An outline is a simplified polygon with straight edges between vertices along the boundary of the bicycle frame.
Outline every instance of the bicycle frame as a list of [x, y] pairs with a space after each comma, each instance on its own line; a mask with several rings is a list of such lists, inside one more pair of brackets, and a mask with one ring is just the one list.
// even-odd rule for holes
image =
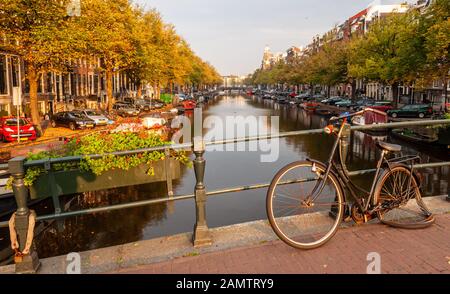
[[[342, 185], [344, 195], [348, 195], [344, 188], [346, 188], [353, 199], [363, 213], [372, 213], [377, 209], [374, 196], [377, 183], [378, 183], [384, 163], [390, 168], [392, 164], [386, 159], [387, 151], [382, 149], [381, 157], [377, 163], [375, 175], [372, 182], [370, 192], [365, 190], [357, 185], [351, 180], [349, 172], [346, 166], [345, 159], [342, 153], [342, 147], [347, 135], [350, 135], [349, 125], [347, 121], [348, 118], [364, 112], [364, 111], [358, 113], [335, 119], [344, 119], [337, 133], [337, 137], [332, 149], [330, 156], [326, 164], [326, 170], [323, 176], [324, 181], [318, 181], [312, 192], [311, 198], [314, 203], [321, 194], [326, 184], [326, 180], [330, 174], [332, 172], [340, 178], [344, 184]], [[421, 159], [417, 156], [400, 158], [404, 160], [398, 160], [394, 163], [413, 162], [416, 158]], [[339, 147], [339, 165], [336, 164], [335, 157]], [[411, 163], [411, 177], [409, 180], [409, 188], [411, 185], [413, 174], [413, 166]], [[365, 197], [358, 197], [358, 193], [362, 193]], [[359, 199], [362, 199], [363, 204], [360, 203]], [[371, 204], [373, 208], [369, 211]]]

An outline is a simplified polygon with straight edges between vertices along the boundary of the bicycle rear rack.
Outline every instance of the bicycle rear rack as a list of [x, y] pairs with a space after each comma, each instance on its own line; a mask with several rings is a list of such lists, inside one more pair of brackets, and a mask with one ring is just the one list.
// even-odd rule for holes
[[421, 163], [421, 159], [420, 156], [416, 155], [401, 155], [403, 156], [394, 157], [386, 160], [389, 165], [393, 164], [410, 163], [407, 165], [410, 165], [411, 169], [415, 164], [419, 164]]

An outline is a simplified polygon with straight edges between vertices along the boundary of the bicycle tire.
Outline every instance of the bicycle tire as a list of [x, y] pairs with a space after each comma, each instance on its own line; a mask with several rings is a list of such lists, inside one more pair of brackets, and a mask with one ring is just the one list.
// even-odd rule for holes
[[[288, 245], [295, 248], [305, 250], [317, 248], [328, 242], [336, 233], [342, 221], [345, 207], [343, 189], [342, 189], [336, 176], [332, 173], [329, 174], [326, 183], [330, 183], [336, 192], [335, 198], [337, 202], [336, 208], [332, 205], [331, 209], [335, 208], [338, 210], [329, 217], [335, 220], [333, 224], [323, 237], [313, 242], [300, 242], [291, 237], [288, 236], [287, 232], [280, 227], [280, 221], [277, 221], [277, 217], [274, 211], [274, 202], [275, 194], [280, 183], [280, 181], [288, 172], [300, 167], [313, 170], [313, 166], [322, 173], [325, 173], [326, 168], [324, 164], [318, 162], [304, 161], [300, 161], [289, 164], [278, 172], [273, 179], [267, 193], [266, 204], [267, 215], [271, 226], [276, 235], [284, 242]], [[298, 216], [294, 216], [301, 219], [311, 216], [316, 215], [316, 213], [305, 214]], [[321, 212], [326, 218], [326, 210], [325, 212]]]
[[[382, 206], [377, 212], [377, 216], [382, 223], [394, 227], [405, 229], [421, 229], [429, 227], [435, 223], [435, 218], [423, 201], [420, 188], [419, 181], [414, 175], [411, 176], [411, 169], [405, 165], [399, 164], [384, 172], [379, 181], [375, 190], [375, 203]], [[409, 183], [411, 177], [411, 186], [408, 191], [406, 183]], [[391, 182], [401, 184], [397, 186], [395, 184], [391, 185]]]

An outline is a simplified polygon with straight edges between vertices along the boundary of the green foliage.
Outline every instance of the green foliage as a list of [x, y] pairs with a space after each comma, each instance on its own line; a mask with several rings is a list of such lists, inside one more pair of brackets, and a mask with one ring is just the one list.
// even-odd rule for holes
[[[86, 172], [91, 172], [96, 175], [100, 175], [110, 170], [121, 170], [126, 171], [146, 163], [148, 166], [147, 174], [151, 176], [154, 175], [153, 163], [162, 160], [166, 158], [165, 151], [160, 151], [142, 152], [135, 155], [117, 156], [110, 153], [132, 150], [139, 150], [169, 145], [171, 142], [164, 141], [161, 136], [148, 132], [133, 133], [129, 132], [121, 132], [119, 133], [95, 133], [79, 138], [74, 138], [67, 142], [63, 149], [33, 154], [28, 154], [27, 161], [31, 161], [72, 156], [80, 156], [84, 158], [78, 163], [72, 163], [54, 164], [52, 168], [56, 171], [67, 170], [77, 168]], [[41, 167], [33, 167], [27, 169], [25, 180], [25, 186], [31, 186], [38, 177], [47, 172]], [[185, 151], [171, 151], [170, 157], [190, 167], [191, 163]], [[104, 155], [100, 158], [93, 159], [89, 155]]]
[[171, 103], [173, 98], [174, 97], [170, 94], [164, 93], [166, 94], [161, 94], [160, 97], [160, 99], [166, 103]]
[[422, 17], [424, 41], [424, 45], [427, 61], [424, 68], [424, 80], [429, 83], [432, 79], [447, 80], [450, 69], [450, 2], [446, 0], [435, 0], [424, 15]]
[[266, 70], [258, 69], [248, 79], [248, 83], [271, 85], [280, 83], [297, 84], [318, 84], [330, 86], [359, 79], [393, 85], [394, 92], [398, 83], [415, 84], [418, 90], [422, 85], [428, 84], [434, 79], [447, 80], [450, 69], [450, 2], [446, 0], [435, 0], [429, 8], [421, 15], [418, 10], [412, 9], [406, 13], [396, 13], [385, 16], [371, 23], [368, 32], [364, 35], [354, 35], [350, 41], [335, 41], [331, 35], [323, 37], [324, 43], [320, 48], [311, 48], [301, 56], [294, 59], [287, 64], [283, 62], [277, 64]]
[[136, 85], [141, 86], [147, 83], [156, 86], [158, 93], [160, 88], [177, 83], [182, 84], [212, 85], [221, 83], [221, 78], [215, 69], [195, 55], [185, 40], [178, 35], [173, 25], [166, 24], [156, 10], [147, 11], [128, 0], [81, 0], [81, 16], [69, 17], [67, 13], [67, 4], [72, 0], [0, 0], [0, 50], [20, 56], [27, 66], [26, 77], [30, 86], [30, 114], [35, 124], [40, 125], [40, 118], [38, 110], [38, 82], [42, 74], [49, 71], [66, 72], [82, 58], [91, 64], [99, 66], [106, 80], [106, 90], [108, 98], [108, 106], [111, 110], [113, 102], [112, 76], [116, 71], [126, 71]]
[[425, 57], [423, 46], [423, 40], [420, 34], [420, 27], [417, 14], [413, 12], [402, 14], [394, 14], [373, 23], [368, 33], [353, 43], [349, 69], [351, 75], [361, 78], [367, 77], [372, 80], [383, 81], [390, 85], [403, 81], [412, 81], [417, 78], [418, 71], [422, 68]]

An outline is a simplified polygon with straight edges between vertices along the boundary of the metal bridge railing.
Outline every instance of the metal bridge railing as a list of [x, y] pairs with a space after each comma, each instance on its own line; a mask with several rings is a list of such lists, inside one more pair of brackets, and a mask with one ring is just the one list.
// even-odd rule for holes
[[[37, 217], [37, 221], [44, 221], [97, 213], [139, 207], [195, 198], [196, 207], [196, 221], [193, 234], [193, 245], [197, 247], [213, 244], [210, 236], [206, 218], [206, 202], [208, 196], [214, 196], [250, 190], [260, 189], [269, 187], [270, 183], [266, 183], [228, 188], [207, 192], [204, 180], [206, 161], [203, 156], [205, 152], [206, 146], [229, 144], [294, 136], [300, 136], [324, 133], [323, 129], [315, 129], [280, 133], [278, 134], [232, 139], [209, 142], [204, 142], [202, 138], [195, 138], [193, 143], [170, 145], [139, 150], [116, 152], [111, 154], [118, 156], [134, 155], [146, 152], [171, 150], [192, 149], [196, 157], [193, 161], [196, 180], [196, 184], [194, 188], [194, 194], [174, 196], [168, 195], [162, 198], [101, 207], [89, 209], [51, 214]], [[28, 207], [28, 191], [23, 182], [27, 168], [61, 163], [78, 162], [87, 156], [82, 157], [71, 157], [34, 161], [27, 161], [22, 157], [11, 159], [8, 164], [8, 169], [13, 178], [13, 188], [17, 206], [17, 210], [15, 214], [15, 225], [19, 242], [19, 250], [22, 251], [25, 247], [26, 234], [28, 229], [29, 218], [32, 213]], [[380, 129], [389, 129], [414, 126], [449, 125], [450, 120], [424, 120], [420, 121], [399, 122], [366, 126], [354, 126], [351, 130], [358, 131]], [[29, 259], [23, 259], [25, 263], [20, 266], [16, 272], [24, 271], [33, 272], [36, 262], [37, 255], [35, 251], [29, 253]], [[450, 162], [441, 162], [416, 165], [416, 169], [450, 166]], [[370, 173], [376, 170], [362, 170], [349, 173], [353, 176]], [[90, 158], [100, 158], [108, 154], [89, 155]], [[9, 222], [0, 222], [0, 227], [7, 227]], [[6, 167], [0, 165], [0, 171]]]

